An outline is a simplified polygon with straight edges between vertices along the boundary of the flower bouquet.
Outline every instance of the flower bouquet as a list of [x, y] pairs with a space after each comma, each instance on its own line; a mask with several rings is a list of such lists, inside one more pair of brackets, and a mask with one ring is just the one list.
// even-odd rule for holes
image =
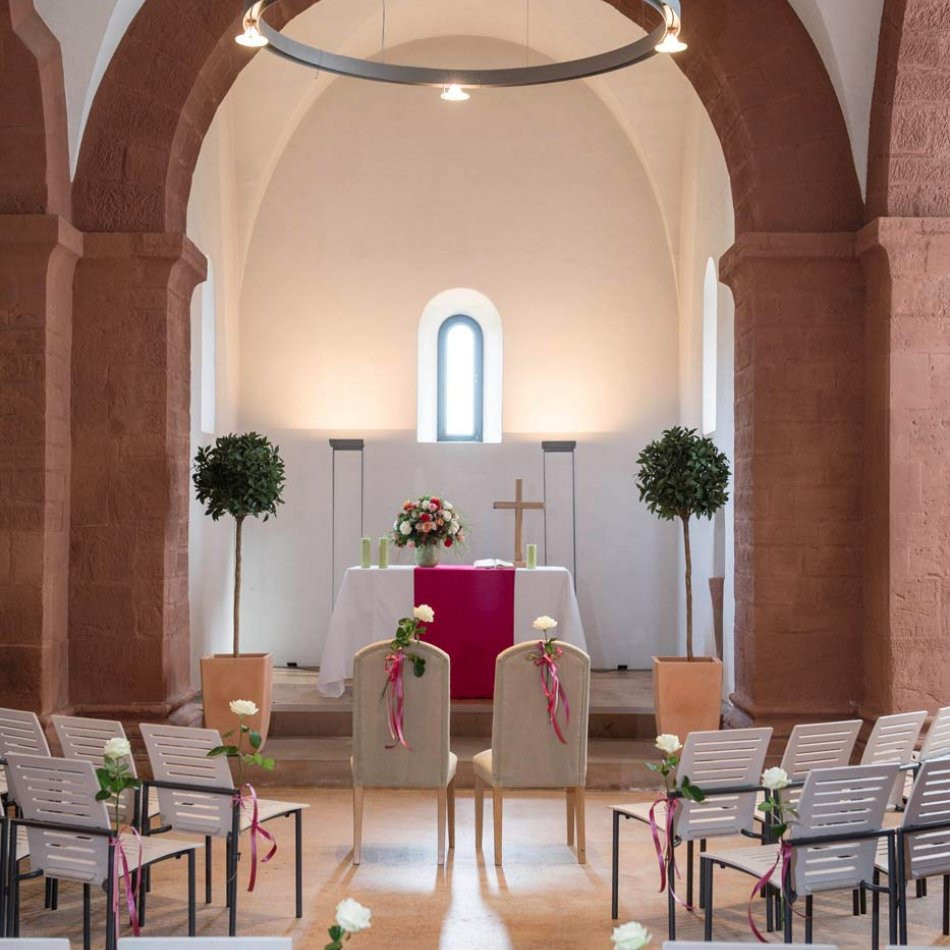
[[425, 658], [410, 651], [413, 643], [417, 642], [426, 631], [426, 625], [434, 622], [435, 613], [429, 605], [421, 604], [413, 607], [413, 616], [400, 619], [396, 633], [385, 659], [386, 680], [380, 700], [388, 700], [388, 719], [392, 745], [386, 745], [387, 749], [394, 748], [397, 743], [409, 749], [404, 733], [404, 699], [403, 666], [406, 660], [412, 663], [414, 677], [424, 676], [426, 663]]
[[404, 502], [394, 522], [391, 537], [393, 544], [398, 548], [408, 547], [415, 550], [417, 563], [423, 566], [434, 566], [437, 562], [437, 552], [440, 547], [448, 548], [465, 541], [465, 527], [457, 511], [452, 503], [439, 497], [426, 495], [414, 501], [408, 500]]

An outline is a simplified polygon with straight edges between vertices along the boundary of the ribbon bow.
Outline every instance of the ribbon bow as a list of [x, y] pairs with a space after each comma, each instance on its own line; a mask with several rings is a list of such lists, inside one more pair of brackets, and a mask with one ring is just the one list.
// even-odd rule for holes
[[120, 933], [120, 882], [124, 886], [126, 907], [134, 936], [140, 936], [140, 923], [138, 913], [138, 904], [141, 895], [143, 848], [141, 837], [138, 831], [130, 825], [128, 829], [137, 841], [138, 855], [134, 888], [132, 882], [128, 858], [120, 833], [110, 838], [110, 843], [113, 847], [113, 884], [111, 897], [112, 911], [114, 917], [116, 939]]
[[403, 671], [405, 660], [405, 653], [401, 649], [388, 653], [385, 662], [385, 669], [387, 677], [387, 683], [385, 689], [388, 701], [388, 724], [392, 742], [385, 748], [390, 749], [395, 747], [397, 743], [410, 750], [404, 735], [404, 694]]
[[570, 719], [570, 708], [566, 693], [559, 679], [558, 666], [557, 662], [564, 651], [556, 645], [551, 653], [544, 641], [538, 641], [538, 654], [532, 657], [533, 661], [540, 669], [542, 688], [547, 701], [547, 711], [552, 727], [559, 742], [567, 744], [558, 720], [559, 708], [563, 700], [564, 720], [565, 727]]
[[[277, 852], [277, 844], [274, 836], [263, 827], [259, 820], [259, 809], [257, 796], [254, 787], [248, 783], [239, 792], [234, 798], [242, 812], [250, 806], [250, 823], [251, 865], [248, 892], [253, 892], [256, 883], [258, 859], [258, 836], [271, 844], [270, 850], [260, 861], [264, 864], [270, 862]], [[245, 787], [249, 792], [244, 792]]]

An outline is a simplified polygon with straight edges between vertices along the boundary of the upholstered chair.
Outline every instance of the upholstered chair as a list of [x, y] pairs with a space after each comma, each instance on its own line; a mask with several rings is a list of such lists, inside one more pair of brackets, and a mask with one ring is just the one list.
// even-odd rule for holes
[[486, 787], [492, 788], [495, 866], [502, 865], [502, 838], [503, 794], [506, 789], [565, 789], [567, 813], [567, 844], [573, 845], [576, 837], [578, 863], [585, 864], [585, 787], [586, 781], [590, 675], [590, 658], [585, 652], [569, 644], [559, 643], [563, 653], [558, 662], [559, 675], [570, 709], [570, 721], [560, 718], [565, 743], [560, 742], [553, 729], [541, 680], [541, 669], [532, 661], [538, 650], [537, 641], [516, 645], [502, 652], [496, 661], [492, 738], [492, 748], [474, 756], [475, 791], [476, 847], [480, 850], [482, 842], [484, 794]]
[[458, 757], [449, 750], [449, 690], [450, 658], [443, 650], [423, 642], [415, 643], [409, 651], [425, 658], [425, 674], [415, 677], [412, 663], [407, 659], [403, 671], [404, 704], [403, 709], [404, 736], [409, 748], [393, 740], [390, 733], [387, 700], [383, 695], [387, 684], [386, 659], [389, 652], [389, 641], [379, 641], [358, 651], [354, 656], [353, 705], [353, 864], [361, 863], [364, 788], [431, 788], [437, 790], [438, 843], [438, 865], [445, 863], [445, 830], [448, 823], [449, 849], [455, 848], [454, 784]]

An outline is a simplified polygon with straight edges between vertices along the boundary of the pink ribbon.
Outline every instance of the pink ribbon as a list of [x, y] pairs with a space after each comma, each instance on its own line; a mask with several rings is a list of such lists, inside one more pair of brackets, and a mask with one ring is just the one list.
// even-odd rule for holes
[[568, 744], [558, 722], [558, 714], [560, 705], [563, 700], [565, 726], [569, 723], [570, 715], [569, 703], [563, 687], [559, 680], [557, 659], [564, 653], [560, 647], [555, 647], [555, 655], [548, 654], [543, 641], [538, 642], [539, 653], [531, 659], [540, 669], [542, 687], [547, 701], [547, 709], [549, 718], [558, 741], [564, 744]]
[[258, 836], [270, 843], [271, 847], [268, 853], [261, 859], [261, 863], [265, 864], [270, 862], [277, 852], [276, 839], [259, 823], [259, 810], [258, 801], [254, 787], [248, 783], [243, 787], [249, 789], [247, 794], [243, 793], [243, 788], [235, 798], [242, 812], [250, 805], [251, 811], [250, 835], [251, 853], [251, 868], [249, 881], [248, 892], [253, 892], [256, 883], [258, 859]]
[[[656, 799], [649, 810], [648, 816], [660, 873], [660, 886], [657, 893], [662, 893], [668, 884], [670, 893], [677, 902], [691, 913], [694, 908], [678, 896], [673, 885], [674, 879], [679, 877], [673, 843], [676, 810], [680, 799], [670, 796]], [[665, 833], [666, 839], [665, 849], [661, 843], [659, 829], [655, 813], [659, 805], [666, 805]], [[667, 873], [667, 863], [669, 867], [669, 880]]]
[[124, 886], [127, 911], [134, 936], [140, 936], [140, 924], [138, 914], [138, 902], [141, 896], [143, 847], [140, 834], [135, 828], [129, 827], [129, 831], [134, 835], [138, 848], [138, 859], [136, 867], [136, 881], [133, 889], [128, 858], [120, 834], [109, 839], [113, 847], [113, 892], [111, 896], [112, 907], [115, 923], [115, 935], [117, 940], [120, 934], [121, 924], [119, 889], [121, 880]]
[[788, 880], [790, 872], [790, 861], [792, 850], [791, 846], [786, 842], [782, 840], [775, 861], [769, 869], [756, 883], [750, 896], [747, 912], [748, 921], [753, 934], [760, 943], [768, 942], [758, 929], [755, 923], [753, 915], [753, 904], [756, 898], [767, 887], [780, 863], [782, 864], [781, 877], [781, 890], [784, 898], [788, 900]]
[[385, 661], [385, 669], [387, 676], [386, 690], [388, 698], [388, 722], [392, 743], [386, 746], [387, 749], [394, 748], [397, 743], [410, 750], [404, 735], [404, 694], [403, 671], [405, 656], [402, 650], [397, 650], [388, 654]]

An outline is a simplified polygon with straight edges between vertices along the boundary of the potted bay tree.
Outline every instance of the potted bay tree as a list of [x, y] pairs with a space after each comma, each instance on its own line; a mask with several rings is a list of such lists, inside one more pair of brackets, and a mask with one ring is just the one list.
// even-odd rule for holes
[[686, 657], [653, 657], [654, 698], [658, 733], [669, 733], [684, 737], [691, 731], [712, 730], [719, 728], [722, 685], [722, 662], [718, 657], [695, 656], [693, 640], [692, 575], [690, 540], [690, 520], [693, 516], [711, 518], [728, 500], [727, 489], [731, 472], [727, 457], [719, 451], [711, 439], [699, 436], [695, 430], [677, 426], [663, 432], [662, 436], [645, 447], [639, 455], [636, 482], [640, 498], [660, 520], [681, 522], [685, 559]]
[[271, 712], [273, 664], [271, 653], [240, 653], [240, 606], [242, 563], [242, 528], [246, 517], [263, 517], [263, 521], [276, 514], [285, 481], [284, 463], [277, 448], [264, 436], [251, 432], [239, 435], [232, 434], [219, 437], [213, 445], [199, 448], [194, 464], [193, 479], [197, 500], [205, 506], [205, 513], [215, 521], [229, 514], [235, 521], [235, 561], [233, 603], [233, 651], [229, 654], [218, 654], [201, 658], [201, 676], [205, 727], [226, 731], [234, 725], [230, 704], [233, 700], [251, 700], [259, 711], [247, 723], [266, 740]]

